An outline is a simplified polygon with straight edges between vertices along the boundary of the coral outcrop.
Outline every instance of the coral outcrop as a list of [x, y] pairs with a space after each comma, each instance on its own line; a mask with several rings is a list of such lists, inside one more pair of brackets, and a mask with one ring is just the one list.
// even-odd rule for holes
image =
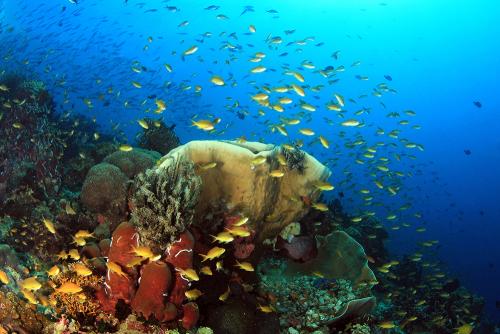
[[128, 177], [117, 167], [108, 163], [101, 163], [91, 168], [87, 175], [83, 185], [80, 197], [82, 204], [93, 213], [98, 213], [106, 217], [110, 221], [116, 224], [123, 220], [126, 216], [127, 210], [127, 201]]
[[186, 159], [180, 159], [174, 160], [174, 157], [166, 156], [163, 163], [157, 167], [137, 176], [133, 188], [133, 194], [131, 199], [132, 207], [132, 221], [139, 233], [143, 243], [157, 250], [165, 251], [170, 242], [174, 241], [180, 233], [190, 226], [193, 220], [195, 206], [199, 200], [201, 184], [201, 178], [195, 174], [194, 165]]
[[319, 252], [315, 258], [305, 263], [289, 263], [288, 272], [299, 272], [304, 274], [313, 275], [314, 272], [321, 272], [326, 278], [339, 279], [345, 279], [350, 281], [356, 285], [363, 283], [370, 285], [375, 284], [376, 280], [375, 276], [372, 271], [368, 266], [367, 257], [362, 246], [346, 233], [342, 231], [335, 231], [326, 236], [318, 236], [317, 239]]
[[126, 151], [117, 151], [111, 154], [104, 158], [103, 162], [105, 162], [117, 166], [129, 179], [133, 179], [137, 175], [142, 172], [154, 166], [157, 160], [158, 160], [162, 157], [158, 152], [145, 150], [138, 148], [134, 148], [133, 150], [125, 152]]
[[[330, 170], [305, 152], [293, 153], [294, 158], [300, 155], [300, 164], [295, 160], [288, 158], [294, 163], [289, 165], [282, 155], [282, 148], [255, 142], [240, 143], [227, 141], [192, 141], [173, 150], [160, 160], [162, 168], [175, 164], [178, 160], [186, 159], [196, 165], [203, 184], [199, 200], [196, 207], [195, 221], [200, 221], [216, 207], [225, 206], [235, 213], [240, 213], [250, 218], [249, 227], [257, 232], [256, 240], [261, 241], [267, 238], [273, 238], [287, 225], [300, 219], [309, 209], [309, 205], [319, 197], [319, 192], [314, 185], [316, 181], [324, 181], [330, 174]], [[275, 170], [279, 170], [284, 173], [282, 177], [273, 177], [269, 174]], [[210, 163], [217, 163], [214, 168], [202, 168]]]

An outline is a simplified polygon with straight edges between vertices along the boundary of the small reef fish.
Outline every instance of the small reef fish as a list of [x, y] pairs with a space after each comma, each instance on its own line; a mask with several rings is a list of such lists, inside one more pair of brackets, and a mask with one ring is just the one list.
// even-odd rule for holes
[[240, 227], [236, 226], [235, 227], [227, 228], [226, 229], [228, 232], [235, 236], [242, 237], [247, 237], [251, 235], [250, 231], [244, 227]]
[[200, 273], [208, 276], [212, 276], [213, 274], [213, 273], [210, 267], [208, 266], [204, 266], [200, 269]]
[[74, 210], [69, 202], [66, 202], [65, 206], [65, 210], [66, 214], [71, 215], [76, 215], [76, 214], [75, 210]]
[[60, 287], [55, 290], [60, 293], [70, 294], [74, 294], [78, 293], [82, 291], [82, 288], [77, 284], [70, 282], [64, 282]]
[[42, 286], [42, 284], [35, 278], [37, 277], [30, 277], [20, 282], [19, 286], [23, 289], [33, 291], [39, 290]]
[[51, 219], [43, 218], [42, 220], [45, 226], [50, 233], [55, 234], [56, 234], [55, 226], [54, 225]]
[[92, 274], [92, 270], [90, 269], [85, 265], [81, 263], [75, 263], [72, 268], [77, 274], [78, 275], [84, 277], [88, 276]]
[[214, 125], [211, 121], [207, 120], [202, 120], [196, 121], [192, 120], [192, 126], [196, 126], [197, 128], [202, 130], [207, 131], [213, 130], [215, 126]]
[[24, 298], [26, 298], [30, 304], [34, 304], [34, 305], [38, 304], [38, 301], [34, 293], [31, 291], [25, 289], [21, 289], [21, 292]]
[[117, 263], [110, 261], [108, 261], [106, 265], [109, 271], [123, 277], [128, 277], [123, 271], [121, 267]]
[[129, 253], [132, 253], [139, 257], [141, 257], [145, 259], [150, 259], [151, 261], [158, 260], [158, 255], [153, 254], [152, 250], [149, 247], [145, 246], [135, 246], [137, 247], [133, 247], [132, 251]]
[[218, 299], [223, 302], [225, 302], [228, 298], [230, 294], [231, 290], [230, 291], [229, 285], [227, 289], [223, 294], [220, 295]]
[[347, 120], [341, 123], [342, 126], [349, 127], [354, 127], [359, 125], [360, 123], [359, 121], [352, 119], [348, 120]]
[[180, 272], [181, 276], [185, 279], [189, 281], [199, 281], [199, 277], [195, 270], [191, 268], [186, 269], [176, 268], [175, 269], [175, 270]]
[[245, 225], [249, 220], [249, 218], [247, 217], [242, 217], [236, 221], [236, 222], [232, 225], [237, 227]]
[[9, 284], [10, 281], [8, 276], [6, 272], [0, 269], [0, 282], [1, 282], [6, 285]]
[[47, 272], [47, 273], [49, 277], [53, 277], [57, 276], [60, 272], [60, 268], [56, 265], [54, 265], [54, 266], [50, 268]]
[[275, 311], [274, 307], [270, 306], [272, 305], [262, 305], [258, 304], [258, 308], [261, 312], [266, 313], [276, 312]]
[[279, 170], [273, 170], [268, 174], [272, 177], [279, 178], [283, 177], [285, 173], [283, 171]]
[[119, 145], [119, 150], [125, 152], [129, 152], [133, 150], [133, 147], [129, 145], [125, 144], [124, 144], [120, 146]]
[[147, 130], [149, 129], [149, 125], [148, 124], [144, 119], [141, 119], [137, 121], [140, 126], [144, 129]]
[[215, 236], [213, 235], [210, 236], [213, 238], [213, 242], [217, 241], [221, 243], [229, 243], [233, 241], [234, 239], [233, 235], [232, 235], [228, 232], [221, 232]]
[[266, 163], [267, 158], [263, 156], [258, 156], [254, 158], [251, 161], [251, 165], [254, 166], [260, 165], [264, 163], [265, 161]]
[[385, 321], [378, 324], [378, 327], [384, 329], [391, 329], [397, 327], [397, 326], [394, 322], [390, 321]]
[[201, 262], [218, 258], [222, 255], [224, 254], [225, 250], [224, 248], [218, 247], [216, 246], [209, 250], [207, 254], [206, 255], [202, 254], [198, 254], [202, 257], [202, 261]]
[[224, 86], [225, 84], [224, 80], [220, 76], [214, 75], [210, 80], [214, 85], [219, 86]]
[[86, 230], [80, 230], [76, 232], [74, 236], [76, 238], [84, 238], [82, 239], [90, 238], [94, 238], [93, 234]]
[[198, 50], [198, 46], [194, 45], [192, 46], [183, 52], [183, 54], [184, 56], [191, 55], [197, 52]]
[[72, 249], [68, 252], [68, 256], [72, 259], [74, 260], [78, 260], [80, 259], [80, 255], [77, 249]]
[[317, 202], [312, 204], [312, 207], [320, 211], [328, 211], [328, 206], [326, 204]]
[[184, 293], [186, 297], [189, 301], [195, 300], [200, 297], [203, 293], [198, 289], [190, 289], [192, 290], [188, 290]]
[[223, 266], [223, 262], [221, 261], [217, 261], [216, 264], [216, 271], [222, 271], [224, 269]]
[[235, 266], [245, 271], [253, 272], [254, 270], [254, 268], [252, 264], [248, 262], [242, 262], [236, 261], [236, 262]]
[[214, 168], [217, 166], [217, 162], [210, 162], [208, 163], [207, 163], [199, 165], [199, 168], [202, 170], [206, 170]]
[[314, 184], [314, 186], [318, 189], [322, 191], [330, 191], [334, 189], [334, 186], [329, 183], [325, 181], [316, 181]]

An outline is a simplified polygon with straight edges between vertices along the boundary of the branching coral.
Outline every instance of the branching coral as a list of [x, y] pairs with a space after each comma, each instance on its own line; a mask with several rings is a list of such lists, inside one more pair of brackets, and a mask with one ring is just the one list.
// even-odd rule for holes
[[64, 313], [84, 323], [87, 317], [94, 317], [98, 314], [100, 305], [94, 297], [94, 292], [103, 282], [103, 278], [93, 274], [85, 277], [77, 275], [74, 271], [65, 271], [54, 278], [53, 281], [59, 286], [67, 282], [74, 283], [82, 287], [82, 292], [75, 294], [64, 293], [56, 291], [50, 295], [51, 300], [55, 301], [55, 311], [60, 314]]
[[200, 194], [201, 178], [195, 174], [194, 164], [185, 160], [180, 159], [171, 164], [163, 164], [156, 168], [148, 170], [135, 178], [132, 214], [132, 221], [137, 227], [143, 242], [149, 246], [164, 251], [171, 242], [193, 222], [194, 209]]

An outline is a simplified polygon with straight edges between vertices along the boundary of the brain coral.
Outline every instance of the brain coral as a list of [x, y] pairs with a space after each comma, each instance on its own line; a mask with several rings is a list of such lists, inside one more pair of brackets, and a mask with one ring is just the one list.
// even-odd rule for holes
[[93, 166], [89, 171], [84, 182], [81, 193], [80, 198], [83, 205], [92, 212], [101, 214], [113, 222], [117, 223], [121, 221], [126, 214], [127, 204], [127, 199], [128, 177], [117, 167], [111, 164], [104, 162]]
[[137, 176], [134, 183], [134, 189], [132, 197], [132, 222], [137, 226], [142, 242], [151, 247], [164, 251], [168, 245], [173, 240], [192, 223], [195, 208], [200, 194], [201, 178], [195, 174], [194, 165], [183, 159], [178, 159], [169, 164], [164, 163], [157, 167]]
[[156, 161], [161, 158], [160, 154], [154, 151], [150, 151], [137, 148], [135, 148], [131, 151], [126, 152], [122, 151], [117, 151], [107, 156], [103, 161], [116, 166], [129, 178], [134, 178], [138, 174], [154, 166]]

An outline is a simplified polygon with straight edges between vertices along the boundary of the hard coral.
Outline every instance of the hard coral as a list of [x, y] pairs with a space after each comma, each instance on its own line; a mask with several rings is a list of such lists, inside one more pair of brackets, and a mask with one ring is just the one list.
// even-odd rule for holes
[[83, 185], [80, 197], [82, 204], [88, 209], [94, 213], [99, 213], [115, 224], [123, 220], [126, 215], [127, 203], [127, 185], [128, 179], [126, 175], [117, 167], [108, 163], [101, 163], [91, 168], [87, 175]]
[[171, 242], [192, 223], [195, 207], [200, 193], [201, 179], [194, 173], [194, 165], [190, 162], [178, 159], [171, 164], [163, 164], [136, 177], [132, 199], [132, 221], [138, 230], [144, 243], [154, 249], [164, 251]]
[[25, 302], [12, 292], [8, 292], [0, 291], [0, 324], [2, 324], [3, 328], [9, 330], [9, 332], [26, 333], [40, 333], [44, 327], [46, 327], [49, 323], [48, 319], [43, 315], [37, 312], [35, 306]]
[[131, 151], [126, 152], [122, 151], [117, 151], [107, 156], [103, 161], [104, 162], [117, 166], [128, 178], [132, 179], [138, 174], [154, 166], [157, 160], [161, 158], [160, 154], [154, 151], [150, 151], [136, 148]]
[[104, 281], [101, 277], [94, 274], [85, 277], [78, 275], [73, 271], [66, 271], [53, 278], [53, 282], [58, 286], [68, 282], [74, 283], [82, 287], [82, 292], [77, 294], [70, 294], [58, 292], [57, 290], [51, 294], [50, 298], [56, 302], [55, 309], [58, 314], [62, 314], [64, 313], [76, 319], [81, 323], [93, 323], [93, 319], [98, 313], [100, 306], [94, 297], [94, 293]]

